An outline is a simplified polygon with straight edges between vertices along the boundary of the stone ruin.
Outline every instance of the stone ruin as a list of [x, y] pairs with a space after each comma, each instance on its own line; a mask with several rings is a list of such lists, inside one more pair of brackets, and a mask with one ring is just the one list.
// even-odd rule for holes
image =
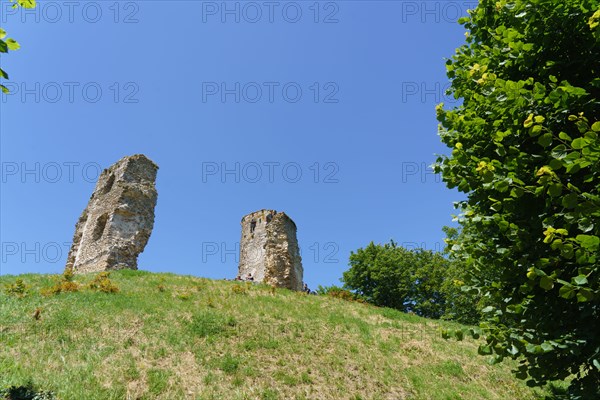
[[295, 224], [285, 213], [264, 209], [247, 215], [241, 220], [242, 233], [240, 245], [240, 254], [238, 278], [245, 279], [250, 273], [255, 282], [260, 282], [283, 288], [295, 290], [302, 290], [303, 282], [303, 270], [296, 233], [297, 229]]
[[157, 200], [155, 182], [158, 166], [144, 155], [139, 154], [125, 157], [101, 173], [94, 191], [87, 206], [81, 215], [76, 225], [73, 241], [66, 264], [66, 269], [72, 269], [74, 273], [83, 273], [122, 269], [137, 269], [137, 257], [144, 249], [152, 232], [154, 221], [154, 211]]

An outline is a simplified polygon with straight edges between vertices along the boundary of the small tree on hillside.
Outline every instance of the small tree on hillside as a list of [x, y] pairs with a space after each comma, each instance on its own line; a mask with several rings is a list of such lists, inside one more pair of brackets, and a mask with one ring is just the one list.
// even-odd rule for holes
[[408, 250], [392, 242], [382, 245], [376, 245], [372, 242], [367, 246], [350, 254], [350, 269], [343, 274], [344, 287], [353, 291], [372, 304], [393, 308], [406, 312], [413, 312], [424, 317], [453, 319], [463, 322], [477, 322], [473, 298], [460, 290], [462, 273], [459, 263], [445, 258], [439, 253], [421, 249]]

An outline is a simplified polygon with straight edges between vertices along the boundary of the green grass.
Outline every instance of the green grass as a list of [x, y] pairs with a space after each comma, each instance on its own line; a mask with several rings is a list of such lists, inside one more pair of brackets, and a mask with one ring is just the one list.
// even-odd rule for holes
[[[46, 297], [39, 295], [40, 289], [54, 284], [52, 275], [0, 276], [0, 387], [32, 385], [41, 390], [52, 390], [59, 399], [119, 399], [412, 399], [435, 400], [462, 399], [536, 399], [541, 397], [509, 374], [512, 364], [488, 365], [486, 358], [477, 355], [477, 341], [444, 341], [439, 329], [459, 326], [451, 323], [430, 320], [392, 310], [284, 290], [271, 291], [270, 287], [138, 271], [118, 271], [110, 275], [121, 291], [113, 294], [85, 290]], [[29, 286], [27, 295], [22, 298], [4, 291], [5, 285], [13, 284], [19, 277]], [[92, 281], [93, 275], [76, 276], [76, 282], [84, 284]], [[41, 318], [32, 318], [37, 308]]]

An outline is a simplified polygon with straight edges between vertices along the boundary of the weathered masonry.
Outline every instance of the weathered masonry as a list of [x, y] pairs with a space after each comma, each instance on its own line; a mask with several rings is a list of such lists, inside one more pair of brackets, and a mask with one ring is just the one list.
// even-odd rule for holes
[[244, 279], [250, 274], [256, 282], [261, 282], [278, 287], [288, 288], [294, 290], [302, 290], [303, 280], [303, 270], [296, 233], [296, 225], [285, 213], [265, 209], [246, 215], [241, 222], [242, 232], [240, 244], [240, 256], [238, 277]]
[[152, 231], [154, 223], [154, 211], [157, 200], [155, 184], [158, 166], [144, 155], [139, 154], [123, 158], [109, 168], [102, 172], [87, 206], [81, 215], [76, 225], [73, 241], [68, 257], [66, 267], [76, 273], [82, 273], [121, 269], [137, 269], [137, 257], [144, 250]]

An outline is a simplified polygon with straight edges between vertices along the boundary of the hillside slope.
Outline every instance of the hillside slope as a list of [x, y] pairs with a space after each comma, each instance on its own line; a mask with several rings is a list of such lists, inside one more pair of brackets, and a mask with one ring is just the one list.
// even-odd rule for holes
[[[117, 294], [110, 294], [86, 290], [43, 297], [38, 289], [52, 286], [56, 277], [45, 275], [1, 276], [0, 288], [20, 278], [31, 287], [27, 296], [20, 298], [0, 292], [0, 388], [29, 382], [40, 388], [54, 391], [59, 399], [305, 399], [536, 399], [534, 393], [510, 375], [508, 364], [491, 366], [478, 354], [475, 340], [445, 341], [439, 335], [440, 327], [454, 324], [429, 320], [394, 311], [322, 296], [313, 296], [264, 286], [139, 271], [112, 272], [111, 279], [121, 288]], [[74, 280], [84, 284], [92, 280], [92, 275], [82, 275]]]

